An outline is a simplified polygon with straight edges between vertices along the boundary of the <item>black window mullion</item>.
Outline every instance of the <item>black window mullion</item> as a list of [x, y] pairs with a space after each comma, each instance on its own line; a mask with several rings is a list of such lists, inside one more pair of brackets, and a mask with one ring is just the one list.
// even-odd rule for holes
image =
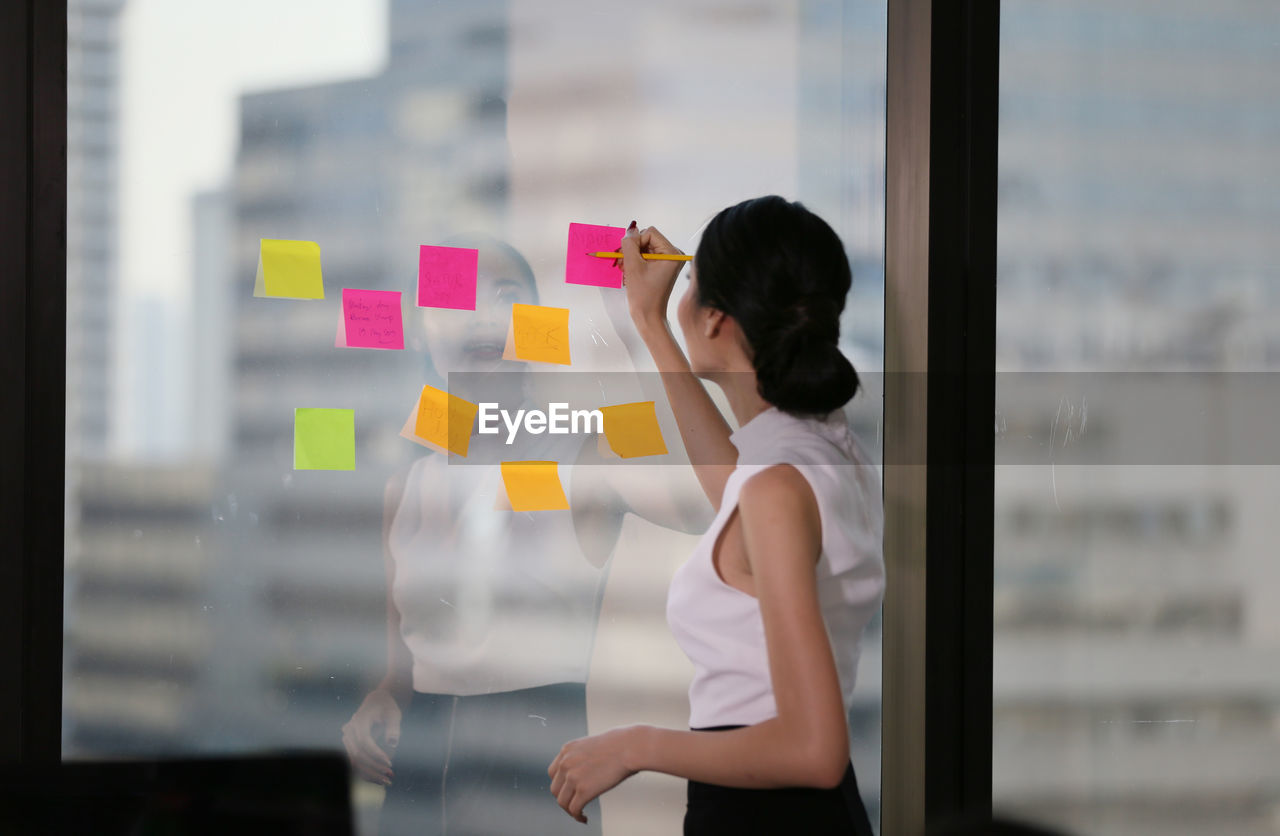
[[994, 480], [995, 280], [999, 6], [995, 0], [889, 0], [886, 178], [886, 324], [885, 454], [886, 552], [889, 576], [885, 609], [884, 833], [918, 833], [927, 821], [961, 811], [989, 811], [991, 802], [992, 604]]
[[0, 242], [4, 266], [0, 281], [0, 353], [5, 391], [0, 416], [0, 436], [8, 453], [0, 481], [0, 528], [5, 537], [0, 575], [0, 760], [33, 765], [60, 760], [63, 572], [66, 320], [66, 111], [67, 13], [66, 4], [24, 0], [0, 5], [0, 172]]
[[927, 812], [932, 815], [991, 807], [993, 532], [994, 493], [996, 175], [998, 121], [999, 4], [993, 0], [935, 0], [932, 15], [931, 141], [930, 146], [928, 455], [926, 728]]

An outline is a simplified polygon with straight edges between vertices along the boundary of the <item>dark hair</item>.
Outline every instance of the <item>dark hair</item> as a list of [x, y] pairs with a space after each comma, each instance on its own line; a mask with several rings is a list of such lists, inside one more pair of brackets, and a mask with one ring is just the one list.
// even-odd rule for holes
[[698, 303], [724, 312], [736, 321], [749, 343], [761, 398], [787, 413], [822, 416], [844, 405], [856, 393], [859, 383], [855, 369], [838, 348], [839, 320], [852, 280], [848, 259], [838, 236], [826, 222], [799, 203], [773, 195], [748, 200], [722, 210], [707, 225], [695, 254]]

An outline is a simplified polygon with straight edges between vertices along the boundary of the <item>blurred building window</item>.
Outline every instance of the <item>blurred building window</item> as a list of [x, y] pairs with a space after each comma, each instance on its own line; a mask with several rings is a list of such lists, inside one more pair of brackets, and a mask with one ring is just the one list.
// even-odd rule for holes
[[[1245, 429], [1244, 416], [1274, 414], [1277, 363], [1280, 195], [1280, 8], [1264, 3], [1073, 2], [1069, 0], [1012, 0], [1001, 5], [997, 351], [997, 449], [995, 531], [993, 794], [995, 806], [1081, 834], [1280, 833], [1279, 687], [1280, 620], [1273, 615], [1280, 579], [1273, 557], [1280, 475], [1266, 421]], [[1203, 418], [1194, 439], [1168, 440], [1170, 426]], [[1157, 373], [1140, 386], [1134, 372]]]

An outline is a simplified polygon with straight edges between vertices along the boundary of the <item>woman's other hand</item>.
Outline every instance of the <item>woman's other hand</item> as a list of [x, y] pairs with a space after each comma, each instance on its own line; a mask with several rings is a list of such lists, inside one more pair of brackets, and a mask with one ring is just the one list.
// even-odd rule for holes
[[585, 805], [638, 771], [632, 764], [639, 735], [643, 733], [644, 726], [632, 726], [573, 740], [565, 744], [547, 770], [551, 780], [550, 790], [560, 807], [577, 820], [584, 823], [588, 820], [582, 811]]
[[632, 319], [639, 326], [665, 322], [668, 303], [675, 280], [685, 262], [660, 260], [647, 261], [642, 258], [642, 253], [684, 254], [675, 247], [655, 228], [638, 229], [634, 220], [619, 244], [622, 254], [623, 282]]
[[[342, 728], [342, 739], [353, 767], [361, 778], [385, 786], [389, 785], [393, 776], [391, 762], [399, 738], [401, 722], [401, 709], [388, 690], [379, 687], [367, 695], [351, 719]], [[386, 750], [376, 742], [379, 737], [385, 742]]]

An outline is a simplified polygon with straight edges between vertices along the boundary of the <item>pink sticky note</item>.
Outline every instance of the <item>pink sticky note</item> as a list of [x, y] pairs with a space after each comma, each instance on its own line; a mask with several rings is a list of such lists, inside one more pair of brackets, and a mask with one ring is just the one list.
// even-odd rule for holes
[[343, 320], [335, 345], [342, 347], [403, 350], [404, 344], [401, 302], [401, 293], [397, 291], [381, 291], [344, 288], [342, 292], [343, 308]]
[[625, 228], [574, 223], [569, 224], [566, 266], [566, 283], [618, 288], [622, 287], [622, 269], [613, 266], [612, 260], [585, 255], [589, 252], [616, 252], [625, 232]]
[[419, 276], [417, 306], [471, 310], [476, 309], [476, 290], [478, 267], [478, 249], [422, 245], [420, 249]]

